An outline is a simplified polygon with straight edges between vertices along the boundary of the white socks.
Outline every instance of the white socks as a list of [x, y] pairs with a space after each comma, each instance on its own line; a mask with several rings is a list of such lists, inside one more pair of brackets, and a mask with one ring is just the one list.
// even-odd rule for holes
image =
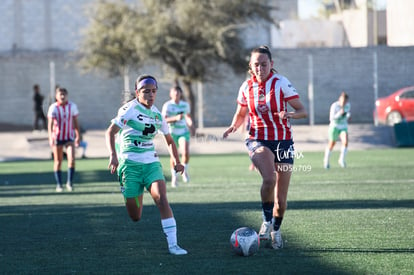
[[172, 178], [177, 176], [177, 171], [176, 173], [175, 169], [171, 169], [171, 176]]
[[162, 219], [161, 221], [162, 227], [167, 239], [168, 245], [170, 247], [176, 245], [177, 245], [177, 236], [176, 221], [174, 217], [170, 217], [172, 218]]
[[345, 161], [345, 157], [347, 153], [347, 147], [343, 146], [341, 147], [341, 151], [339, 159], [341, 161]]
[[[340, 155], [338, 161], [339, 165], [344, 168], [346, 167], [345, 159], [347, 152], [347, 147], [343, 145], [341, 146]], [[331, 153], [331, 150], [329, 150], [329, 147], [326, 147], [324, 157], [324, 168], [328, 169], [330, 165], [329, 166], [329, 161]]]
[[331, 152], [328, 146], [325, 150], [324, 162], [325, 164], [329, 164], [329, 160]]

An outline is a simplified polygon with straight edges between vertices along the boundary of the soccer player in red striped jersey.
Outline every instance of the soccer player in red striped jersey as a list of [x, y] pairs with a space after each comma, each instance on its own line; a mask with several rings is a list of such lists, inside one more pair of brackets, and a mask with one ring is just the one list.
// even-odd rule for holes
[[[239, 90], [237, 100], [238, 104], [230, 127], [223, 133], [224, 139], [231, 133], [235, 132], [243, 123], [246, 115], [249, 115], [250, 127], [249, 134], [246, 140], [246, 145], [249, 151], [250, 158], [262, 177], [261, 195], [263, 215], [263, 222], [258, 235], [263, 240], [272, 239], [272, 248], [277, 249], [283, 248], [283, 243], [280, 228], [287, 205], [287, 197], [294, 159], [293, 139], [291, 130], [290, 119], [307, 118], [307, 113], [295, 89], [287, 78], [277, 73], [273, 66], [273, 62], [271, 52], [267, 46], [261, 46], [252, 50], [249, 65], [250, 78], [243, 82]], [[288, 110], [288, 105], [293, 108], [293, 112]]]
[[68, 92], [65, 88], [57, 87], [55, 94], [56, 102], [49, 107], [48, 114], [48, 129], [49, 143], [52, 149], [54, 161], [54, 174], [57, 186], [56, 187], [57, 192], [63, 192], [62, 183], [62, 173], [61, 169], [63, 158], [63, 150], [65, 146], [68, 164], [68, 170], [66, 188], [69, 192], [73, 190], [73, 178], [75, 171], [75, 146], [79, 146], [80, 140], [80, 133], [78, 119], [79, 112], [76, 104], [68, 100]]

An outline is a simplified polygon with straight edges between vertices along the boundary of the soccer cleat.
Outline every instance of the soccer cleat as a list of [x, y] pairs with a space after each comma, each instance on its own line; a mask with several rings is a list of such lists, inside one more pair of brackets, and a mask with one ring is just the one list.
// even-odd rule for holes
[[187, 251], [181, 248], [177, 245], [173, 245], [168, 247], [170, 254], [177, 255], [183, 255], [187, 254]]
[[71, 183], [67, 183], [66, 186], [67, 191], [72, 192], [73, 190], [72, 184]]
[[339, 158], [338, 163], [342, 168], [346, 168], [346, 164], [344, 160], [345, 159], [340, 159]]
[[184, 173], [182, 175], [183, 182], [188, 183], [190, 180], [190, 178], [187, 172], [188, 171], [184, 171]]
[[259, 239], [262, 240], [269, 240], [270, 238], [270, 233], [272, 225], [272, 222], [263, 222], [260, 229], [259, 234]]
[[323, 165], [325, 169], [329, 169], [330, 167], [329, 163], [330, 162], [324, 161]]
[[273, 249], [279, 249], [283, 248], [283, 242], [281, 234], [280, 229], [276, 231], [273, 230], [271, 233], [272, 245]]
[[63, 190], [62, 186], [59, 184], [56, 186], [56, 192], [62, 192]]

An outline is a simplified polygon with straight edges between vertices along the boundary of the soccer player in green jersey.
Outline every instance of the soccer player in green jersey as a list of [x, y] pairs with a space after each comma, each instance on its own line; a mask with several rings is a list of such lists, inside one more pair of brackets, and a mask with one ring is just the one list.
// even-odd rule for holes
[[[162, 114], [165, 118], [169, 126], [171, 134], [177, 147], [181, 152], [181, 157], [185, 169], [182, 177], [184, 182], [189, 182], [188, 168], [190, 156], [190, 135], [194, 135], [195, 131], [193, 122], [190, 113], [190, 107], [188, 103], [182, 100], [182, 90], [179, 86], [175, 86], [170, 89], [170, 100], [164, 103], [162, 109]], [[178, 181], [174, 167], [174, 161], [171, 157], [170, 163], [171, 171], [171, 183], [172, 187], [178, 187]]]
[[128, 214], [133, 221], [140, 221], [142, 214], [144, 188], [148, 190], [160, 212], [162, 228], [166, 236], [170, 253], [176, 255], [184, 255], [188, 252], [177, 245], [177, 238], [176, 221], [166, 195], [166, 186], [162, 168], [157, 154], [155, 150], [153, 140], [158, 131], [164, 135], [171, 156], [174, 160], [174, 168], [176, 172], [184, 172], [184, 167], [180, 162], [176, 146], [169, 132], [168, 126], [158, 109], [153, 105], [155, 100], [158, 87], [156, 79], [149, 75], [144, 75], [137, 78], [135, 85], [135, 94], [136, 98], [123, 105], [119, 110], [117, 115], [112, 121], [106, 132], [106, 143], [110, 153], [109, 166], [111, 173], [118, 173], [120, 183]]
[[330, 121], [328, 133], [329, 135], [329, 140], [328, 145], [325, 150], [324, 161], [324, 168], [329, 169], [330, 167], [329, 158], [330, 160], [330, 155], [335, 145], [335, 144], [339, 137], [342, 143], [340, 156], [338, 160], [339, 165], [344, 168], [346, 167], [345, 157], [347, 152], [348, 142], [348, 122], [351, 116], [350, 110], [351, 108], [349, 101], [349, 97], [347, 93], [342, 92], [339, 97], [338, 101], [334, 102], [330, 108]]

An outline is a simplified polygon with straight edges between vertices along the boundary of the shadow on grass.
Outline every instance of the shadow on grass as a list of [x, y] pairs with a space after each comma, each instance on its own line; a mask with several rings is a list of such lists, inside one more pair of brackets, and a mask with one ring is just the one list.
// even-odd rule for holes
[[[353, 263], [343, 259], [342, 254], [347, 252], [350, 259], [354, 253], [361, 253], [394, 254], [413, 253], [412, 248], [378, 248], [374, 247], [354, 248], [347, 247], [337, 248], [310, 248], [304, 245], [306, 237], [291, 231], [284, 233], [287, 240], [291, 240], [284, 249], [277, 251], [263, 247], [252, 257], [237, 257], [231, 250], [229, 240], [231, 233], [238, 227], [249, 226], [258, 230], [257, 220], [260, 207], [259, 202], [203, 203], [171, 203], [177, 221], [179, 244], [190, 251], [188, 255], [180, 257], [169, 255], [159, 219], [159, 213], [153, 203], [145, 203], [142, 220], [137, 223], [130, 222], [122, 202], [121, 195], [117, 193], [115, 203], [112, 196], [113, 190], [117, 184], [115, 175], [111, 175], [107, 170], [92, 170], [87, 172], [81, 171], [76, 173], [75, 184], [79, 181], [80, 192], [57, 194], [53, 191], [54, 181], [52, 173], [1, 174], [0, 179], [0, 198], [4, 199], [0, 208], [0, 260], [1, 274], [65, 274], [70, 273], [93, 274], [282, 274], [345, 274], [366, 273], [367, 270], [352, 269]], [[414, 208], [414, 200], [331, 200], [327, 201], [289, 201], [289, 210], [304, 210], [315, 209], [320, 210], [347, 209]], [[4, 205], [4, 200], [13, 200], [13, 205]], [[245, 213], [251, 213], [253, 218], [246, 219]], [[29, 201], [37, 201], [33, 206]], [[75, 198], [78, 203], [72, 203]], [[339, 265], [337, 259], [342, 261]]]
[[322, 262], [317, 258], [303, 255], [299, 247], [289, 247], [281, 251], [275, 251], [271, 249], [262, 249], [255, 255], [249, 258], [237, 256], [230, 249], [229, 238], [234, 228], [246, 222], [238, 219], [236, 214], [242, 205], [244, 209], [257, 209], [257, 203], [239, 204], [174, 204], [173, 207], [178, 227], [179, 244], [190, 251], [188, 255], [179, 257], [168, 254], [165, 238], [161, 230], [158, 210], [152, 205], [145, 205], [143, 219], [138, 223], [129, 222], [124, 206], [87, 205], [15, 206], [4, 206], [0, 208], [2, 251], [0, 255], [0, 263], [4, 274], [13, 274], [20, 273], [27, 274], [42, 273], [59, 274], [66, 273], [99, 274], [161, 274], [257, 274], [290, 273], [308, 273], [315, 269], [320, 273], [348, 274]]
[[[13, 174], [0, 174], [0, 186], [8, 185], [11, 186], [20, 186], [42, 184], [55, 184], [55, 181], [53, 171], [48, 172], [27, 173]], [[117, 176], [114, 174], [110, 174], [109, 170], [92, 170], [88, 171], [75, 171], [74, 183], [99, 182], [112, 182], [117, 180]], [[67, 171], [62, 169], [62, 178], [63, 182], [66, 182], [67, 176]]]
[[320, 253], [367, 253], [382, 254], [399, 253], [403, 254], [410, 253], [414, 253], [414, 248], [402, 248], [398, 249], [394, 248], [326, 248], [320, 249], [316, 248], [314, 249], [306, 249], [302, 250], [305, 252]]
[[289, 201], [289, 210], [316, 209], [320, 210], [327, 209], [333, 210], [336, 209], [377, 209], [384, 208], [388, 209], [395, 208], [414, 208], [414, 200], [369, 200], [366, 199], [362, 200], [334, 200], [312, 201]]
[[[93, 274], [265, 274], [350, 274], [355, 273], [337, 266], [331, 261], [332, 255], [326, 258], [322, 256], [327, 253], [413, 253], [411, 248], [394, 249], [378, 248], [340, 248], [312, 249], [300, 246], [302, 237], [292, 232], [286, 232], [286, 237], [295, 242], [289, 242], [284, 249], [277, 251], [263, 247], [252, 257], [237, 257], [230, 249], [229, 238], [234, 229], [243, 226], [257, 227], [257, 224], [241, 218], [240, 213], [252, 212], [257, 217], [258, 203], [254, 202], [220, 203], [171, 203], [177, 222], [179, 243], [190, 252], [185, 256], [173, 256], [168, 254], [165, 237], [162, 233], [158, 210], [153, 204], [145, 204], [142, 221], [135, 223], [131, 222], [122, 203], [112, 205], [103, 203], [90, 203], [83, 205], [78, 204], [32, 205], [4, 206], [0, 207], [0, 238], [1, 242], [0, 265], [4, 274], [55, 274], [70, 273]], [[310, 207], [299, 202], [293, 202], [294, 207]], [[340, 207], [332, 203], [329, 209]], [[336, 202], [342, 209], [343, 202]]]

